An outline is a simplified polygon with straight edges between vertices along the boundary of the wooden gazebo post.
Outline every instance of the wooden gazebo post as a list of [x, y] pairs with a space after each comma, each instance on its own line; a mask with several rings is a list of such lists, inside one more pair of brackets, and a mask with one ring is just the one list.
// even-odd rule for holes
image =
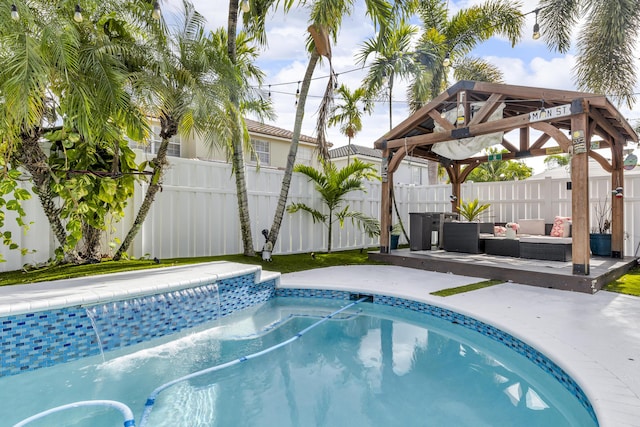
[[392, 212], [391, 193], [393, 185], [393, 172], [389, 170], [389, 166], [391, 151], [387, 148], [382, 149], [382, 166], [381, 175], [382, 181], [381, 190], [380, 233], [380, 253], [389, 253], [390, 247], [390, 234], [392, 225], [391, 222]]
[[[613, 258], [624, 258], [624, 176], [623, 148], [624, 140], [615, 138], [611, 148], [612, 153], [611, 196], [611, 254]], [[617, 192], [616, 188], [623, 187], [622, 197], [616, 197]]]
[[571, 119], [571, 130], [573, 155], [571, 162], [572, 202], [572, 252], [573, 274], [579, 274], [590, 275], [589, 221], [589, 177], [588, 172], [590, 140], [591, 139], [587, 112], [574, 115]]

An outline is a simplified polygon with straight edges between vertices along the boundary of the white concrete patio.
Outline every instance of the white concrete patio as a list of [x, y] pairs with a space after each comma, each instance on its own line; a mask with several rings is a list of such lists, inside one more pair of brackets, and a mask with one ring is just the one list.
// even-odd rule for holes
[[444, 298], [430, 295], [433, 291], [477, 282], [485, 279], [467, 277], [395, 266], [366, 266], [334, 267], [282, 275], [280, 287], [338, 289], [405, 297], [451, 309], [491, 324], [523, 340], [551, 358], [577, 381], [590, 399], [602, 427], [640, 426], [640, 298], [602, 291], [593, 295], [508, 283]]

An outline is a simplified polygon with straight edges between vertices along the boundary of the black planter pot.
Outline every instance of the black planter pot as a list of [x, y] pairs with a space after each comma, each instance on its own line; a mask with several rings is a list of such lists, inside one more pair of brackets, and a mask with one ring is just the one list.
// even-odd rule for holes
[[590, 234], [590, 247], [592, 255], [610, 257], [611, 255], [611, 234]]
[[400, 235], [392, 235], [394, 234], [390, 235], [391, 239], [390, 240], [390, 249], [393, 250], [398, 249], [398, 246]]

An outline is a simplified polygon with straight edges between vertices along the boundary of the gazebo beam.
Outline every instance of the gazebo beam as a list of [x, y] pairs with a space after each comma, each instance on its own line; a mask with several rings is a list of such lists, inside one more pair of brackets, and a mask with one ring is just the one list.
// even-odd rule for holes
[[[613, 196], [611, 196], [611, 256], [614, 258], [624, 258], [624, 208], [623, 197]], [[623, 139], [615, 139], [612, 148], [612, 160], [611, 183], [612, 194], [618, 194], [616, 190], [620, 186], [624, 189], [624, 182]]]

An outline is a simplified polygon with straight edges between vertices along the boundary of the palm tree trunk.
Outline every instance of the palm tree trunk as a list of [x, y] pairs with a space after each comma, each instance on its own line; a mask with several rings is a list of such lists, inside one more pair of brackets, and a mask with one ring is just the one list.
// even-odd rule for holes
[[237, 134], [233, 142], [233, 156], [232, 161], [236, 182], [236, 187], [238, 208], [244, 252], [244, 256], [255, 256], [255, 252], [252, 239], [250, 214], [249, 210], [247, 188], [244, 164], [244, 160], [241, 139]]
[[347, 163], [349, 166], [350, 162], [351, 146], [351, 139], [352, 139], [349, 135], [348, 140], [348, 163]]
[[[169, 135], [164, 132], [165, 128], [163, 123], [162, 141], [155, 159], [152, 161], [153, 169], [152, 176], [143, 201], [139, 209], [136, 217], [126, 236], [112, 259], [118, 261], [129, 248], [135, 237], [139, 231], [147, 215], [154, 200], [156, 194], [161, 187], [161, 178], [168, 162], [167, 161], [167, 151], [170, 139], [175, 133]], [[177, 126], [172, 127], [177, 131]], [[164, 122], [163, 117], [160, 122]]]
[[272, 226], [267, 240], [275, 246], [279, 233], [288, 197], [288, 193], [290, 188], [293, 170], [295, 162], [304, 114], [305, 105], [313, 74], [320, 56], [314, 48], [309, 60], [302, 84], [297, 107], [292, 139], [282, 182], [281, 190]]
[[392, 100], [393, 80], [393, 73], [391, 73], [389, 77], [389, 127], [390, 131], [393, 127], [392, 122]]
[[327, 252], [330, 253], [331, 253], [332, 245], [332, 227], [333, 223], [332, 216], [332, 211], [329, 212], [328, 231], [328, 247]]
[[[240, 137], [240, 132], [236, 132], [234, 136], [232, 143], [233, 148], [232, 163], [236, 181], [236, 188], [238, 204], [238, 208], [243, 246], [243, 252], [245, 256], [255, 256], [255, 252], [252, 239], [251, 224], [248, 202], [248, 197], [245, 173], [242, 141]], [[233, 64], [237, 64], [237, 53], [236, 38], [238, 11], [238, 0], [229, 0], [227, 39], [228, 43], [227, 48], [228, 52], [228, 56]], [[236, 96], [232, 93], [230, 100], [233, 106], [239, 111], [239, 103]]]

